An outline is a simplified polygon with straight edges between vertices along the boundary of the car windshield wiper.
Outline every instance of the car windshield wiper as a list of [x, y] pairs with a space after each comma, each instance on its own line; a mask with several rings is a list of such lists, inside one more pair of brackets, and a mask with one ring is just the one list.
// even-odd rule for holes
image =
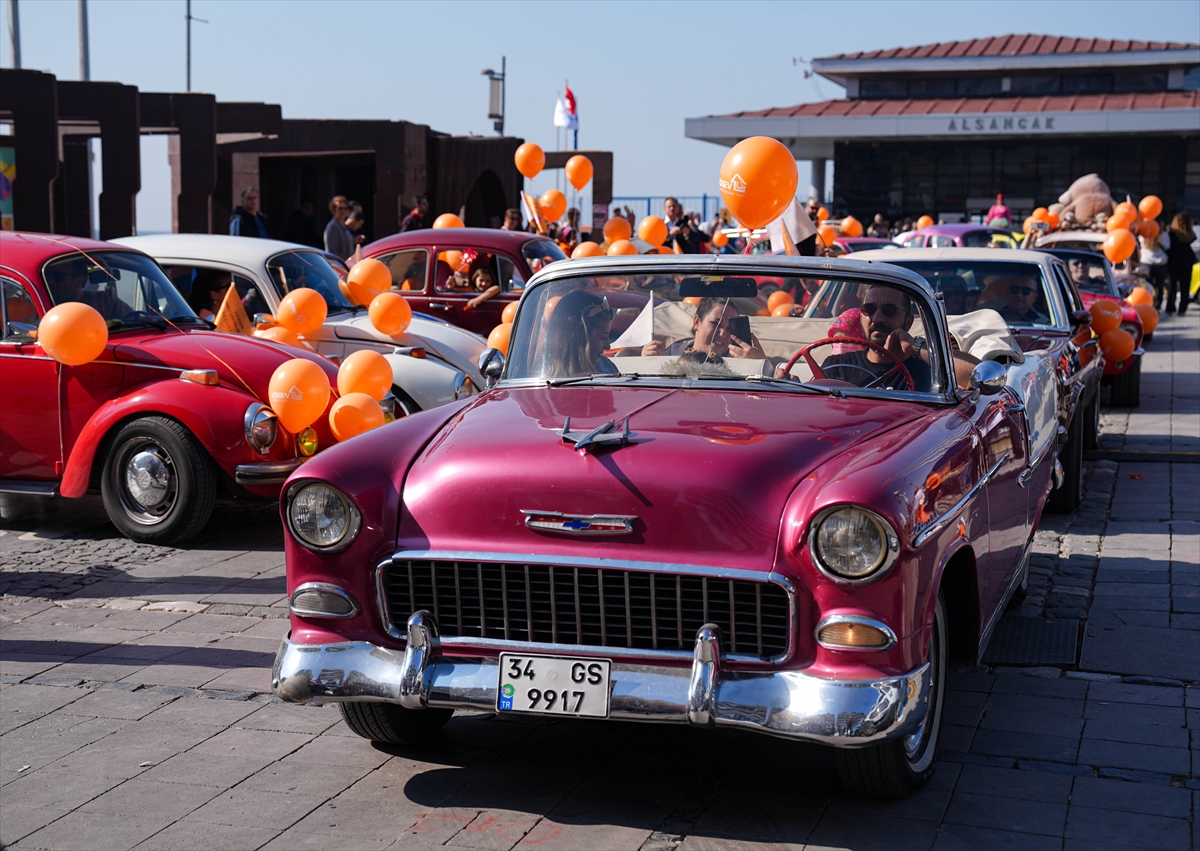
[[546, 386], [554, 387], [586, 382], [601, 379], [620, 380], [625, 381], [634, 380], [645, 377], [638, 373], [624, 373], [620, 374], [604, 373], [595, 373], [584, 376], [577, 376], [566, 378], [546, 379]]
[[828, 395], [835, 395], [828, 392], [837, 389], [810, 385], [789, 379], [753, 374], [721, 373], [712, 373], [706, 372], [700, 374], [697, 378], [733, 381], [744, 381], [752, 383], [765, 383], [789, 390], [798, 390], [811, 393], [822, 393]]
[[144, 311], [135, 311], [113, 320], [109, 320], [109, 328], [149, 326], [161, 330], [165, 330], [170, 326], [166, 319]]

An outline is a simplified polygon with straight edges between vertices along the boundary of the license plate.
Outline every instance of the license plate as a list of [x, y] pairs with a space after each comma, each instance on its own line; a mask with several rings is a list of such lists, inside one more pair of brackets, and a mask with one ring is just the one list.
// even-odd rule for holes
[[611, 660], [501, 654], [497, 704], [497, 711], [567, 716], [608, 717], [609, 707]]

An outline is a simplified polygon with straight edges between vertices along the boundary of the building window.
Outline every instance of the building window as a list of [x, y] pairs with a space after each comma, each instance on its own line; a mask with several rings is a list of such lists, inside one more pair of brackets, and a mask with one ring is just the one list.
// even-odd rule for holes
[[902, 79], [863, 79], [860, 88], [861, 98], [868, 99], [903, 98], [907, 96], [907, 81]]
[[929, 79], [913, 79], [908, 82], [908, 96], [914, 98], [929, 98], [954, 96], [956, 92], [956, 82], [954, 78], [933, 78]]
[[1194, 66], [1185, 70], [1183, 78], [1183, 90], [1188, 91], [1196, 91], [1200, 90], [1200, 66]]
[[1035, 75], [1027, 76], [1012, 76], [1010, 93], [1017, 95], [1030, 95], [1057, 94], [1060, 90], [1060, 76]]
[[977, 97], [998, 95], [1002, 93], [1001, 78], [987, 77], [980, 78], [962, 78], [957, 81], [957, 94], [963, 96]]
[[1062, 94], [1086, 94], [1107, 93], [1112, 91], [1113, 79], [1111, 75], [1100, 74], [1096, 75], [1070, 75], [1062, 77]]
[[1114, 75], [1113, 86], [1113, 91], [1118, 93], [1131, 92], [1154, 92], [1165, 91], [1167, 87], [1167, 76], [1165, 72], [1148, 72], [1144, 73], [1127, 73]]

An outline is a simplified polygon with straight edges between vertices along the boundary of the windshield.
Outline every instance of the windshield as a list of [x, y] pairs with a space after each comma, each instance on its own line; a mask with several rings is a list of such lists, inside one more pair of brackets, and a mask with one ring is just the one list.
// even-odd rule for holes
[[167, 327], [166, 319], [176, 324], [195, 324], [201, 321], [170, 282], [160, 267], [150, 258], [138, 254], [112, 251], [80, 252], [52, 259], [44, 267], [43, 274], [50, 295], [55, 305], [71, 302], [83, 302], [99, 311], [110, 327], [148, 325]]
[[316, 251], [292, 250], [271, 257], [267, 263], [267, 270], [280, 298], [295, 288], [311, 288], [320, 293], [326, 302], [329, 312], [349, 311], [354, 308], [342, 293], [339, 284], [339, 275], [326, 256]]
[[[910, 260], [900, 253], [887, 261], [891, 264], [902, 266], [923, 276], [937, 292], [942, 293], [947, 315], [954, 316], [986, 309], [997, 311], [1012, 327], [1056, 326], [1053, 303], [1041, 265], [1037, 263], [1005, 262], [992, 262], [980, 260]], [[814, 315], [823, 315], [822, 311], [842, 310], [855, 305], [856, 293], [848, 290], [827, 293], [822, 291]]]
[[1080, 254], [1073, 254], [1059, 257], [1066, 263], [1070, 279], [1080, 291], [1108, 295], [1119, 295], [1112, 277], [1111, 269], [1108, 265], [1106, 259], [1100, 255], [1091, 256]]
[[546, 238], [528, 240], [522, 244], [521, 251], [530, 269], [533, 274], [553, 262], [569, 259], [556, 242]]
[[[753, 380], [778, 389], [857, 388], [940, 393], [947, 385], [928, 345], [922, 354], [914, 341], [930, 326], [928, 305], [902, 290], [883, 286], [864, 287], [863, 307], [835, 319], [807, 319], [786, 314], [771, 316], [751, 293], [766, 282], [781, 280], [770, 276], [708, 277], [672, 273], [656, 275], [618, 274], [564, 279], [539, 286], [522, 300], [505, 375], [507, 379], [563, 382], [653, 379], [674, 382], [688, 379]], [[808, 359], [797, 353], [814, 343]], [[674, 294], [674, 299], [658, 299], [658, 292]], [[894, 353], [873, 351], [864, 341]]]

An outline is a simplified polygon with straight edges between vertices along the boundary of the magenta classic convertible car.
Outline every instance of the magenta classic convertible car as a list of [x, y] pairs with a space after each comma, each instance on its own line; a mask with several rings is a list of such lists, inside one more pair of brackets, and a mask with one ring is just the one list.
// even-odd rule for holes
[[[412, 742], [431, 737], [458, 709], [576, 719], [622, 719], [739, 729], [832, 746], [844, 784], [867, 795], [902, 796], [923, 785], [934, 773], [948, 664], [980, 657], [1008, 600], [1026, 585], [1030, 547], [1055, 471], [1053, 363], [1034, 354], [1015, 364], [953, 355], [943, 306], [922, 276], [883, 264], [795, 257], [682, 256], [675, 258], [605, 258], [552, 265], [532, 278], [520, 304], [506, 360], [494, 349], [480, 357], [490, 387], [479, 396], [408, 417], [327, 450], [291, 476], [283, 498], [291, 624], [272, 671], [276, 692], [284, 701], [337, 701], [351, 730], [376, 742]], [[841, 276], [867, 286], [859, 324], [843, 334], [827, 320], [737, 315], [736, 301], [755, 295], [759, 278]], [[615, 341], [610, 289], [648, 289], [672, 276], [684, 301], [652, 301]]]

